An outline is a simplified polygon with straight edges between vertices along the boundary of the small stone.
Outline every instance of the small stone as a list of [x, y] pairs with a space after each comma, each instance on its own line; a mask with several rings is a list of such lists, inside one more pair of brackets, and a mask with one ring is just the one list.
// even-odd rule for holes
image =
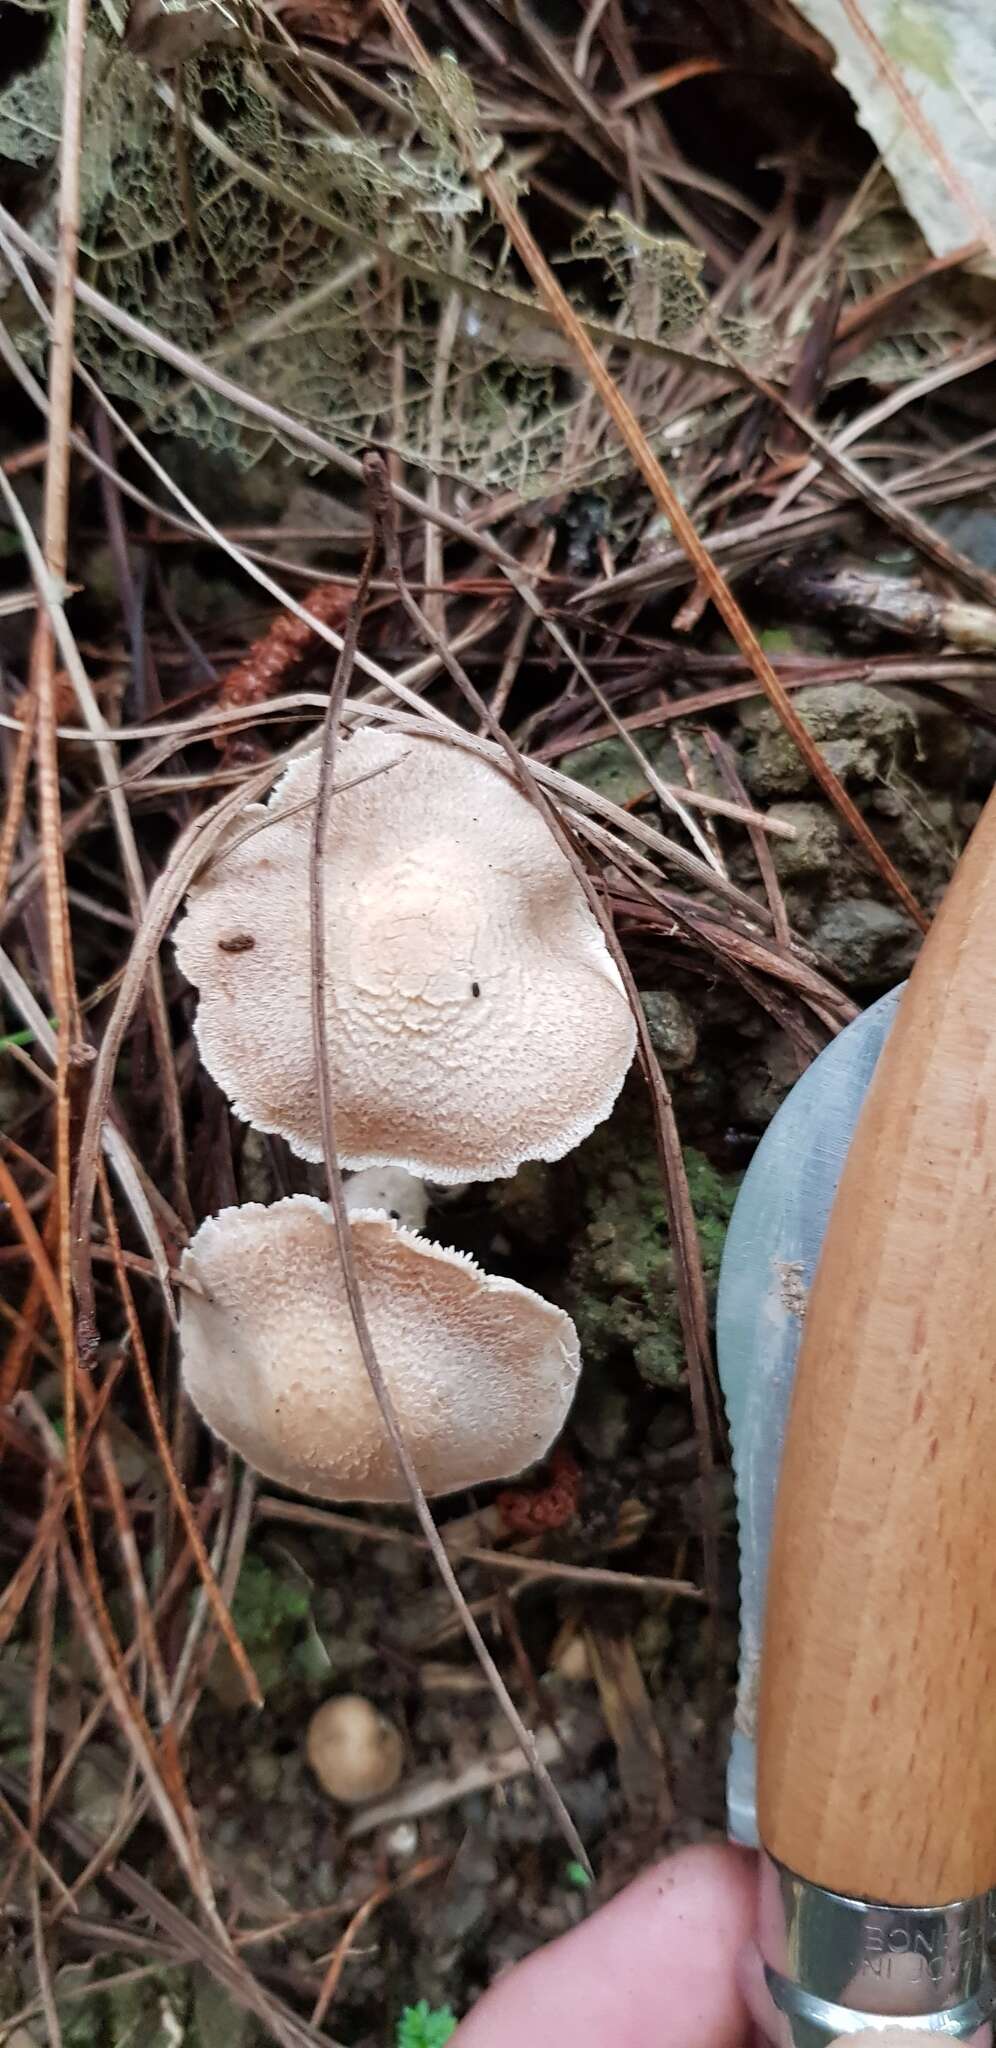
[[96, 1836], [103, 1839], [112, 1832], [121, 1815], [121, 1787], [114, 1782], [113, 1767], [107, 1771], [91, 1758], [84, 1757], [74, 1770], [71, 1783], [71, 1803], [74, 1816]]
[[371, 1556], [377, 1570], [396, 1581], [413, 1583], [420, 1580], [424, 1572], [424, 1557], [419, 1550], [400, 1544], [387, 1542], [374, 1546]]
[[735, 1095], [737, 1114], [749, 1128], [764, 1130], [800, 1076], [800, 1065], [792, 1044], [784, 1033], [775, 1031], [765, 1034], [755, 1056], [739, 1070]]
[[418, 1826], [414, 1821], [406, 1820], [398, 1823], [389, 1830], [384, 1839], [384, 1846], [388, 1856], [397, 1861], [410, 1861], [417, 1853], [420, 1839]]
[[323, 1859], [313, 1866], [310, 1878], [310, 1887], [318, 1903], [331, 1903], [338, 1895], [340, 1888], [339, 1874], [331, 1861]]
[[813, 944], [847, 983], [862, 988], [889, 987], [909, 973], [918, 948], [919, 935], [909, 919], [898, 907], [864, 898], [844, 898], [828, 906], [817, 921], [812, 934]]
[[772, 838], [770, 843], [775, 868], [780, 878], [791, 880], [821, 877], [831, 871], [841, 855], [841, 836], [836, 812], [817, 803], [782, 801], [770, 807], [769, 816], [791, 826], [795, 834], [794, 839]]
[[[863, 684], [814, 687], [799, 693], [795, 700], [799, 715], [830, 767], [846, 786], [872, 785], [884, 779], [899, 763], [913, 759], [918, 729], [912, 709]], [[773, 710], [764, 710], [757, 719], [755, 745], [745, 758], [744, 773], [751, 788], [759, 795], [776, 797], [800, 794], [812, 785], [811, 773], [796, 744]]]
[[262, 1803], [270, 1801], [276, 1797], [280, 1784], [282, 1769], [281, 1760], [269, 1750], [259, 1750], [248, 1758], [247, 1774], [253, 1796]]
[[668, 1072], [685, 1070], [694, 1063], [698, 1048], [698, 1036], [694, 1021], [681, 999], [670, 990], [650, 990], [640, 996], [652, 1044], [663, 1069]]
[[483, 1830], [468, 1829], [464, 1836], [453, 1872], [454, 1881], [459, 1884], [466, 1883], [492, 1886], [499, 1880], [500, 1868], [492, 1847]]
[[243, 1138], [239, 1174], [240, 1196], [245, 1201], [269, 1205], [277, 1199], [282, 1191], [277, 1181], [272, 1158], [272, 1139], [249, 1125]]

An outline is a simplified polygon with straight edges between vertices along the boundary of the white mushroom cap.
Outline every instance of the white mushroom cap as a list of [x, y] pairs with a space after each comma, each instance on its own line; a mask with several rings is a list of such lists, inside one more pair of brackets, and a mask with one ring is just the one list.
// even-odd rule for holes
[[[621, 980], [575, 876], [534, 807], [500, 767], [442, 740], [365, 730], [341, 745], [326, 853], [328, 1038], [340, 1160], [348, 1168], [394, 1163], [439, 1183], [511, 1175], [525, 1159], [555, 1160], [574, 1147], [610, 1112], [635, 1050], [635, 1028]], [[224, 851], [192, 890], [175, 940], [179, 966], [201, 992], [196, 1031], [202, 1058], [241, 1116], [265, 1131], [280, 1132], [305, 1159], [322, 1156], [310, 999], [309, 858], [319, 758], [315, 752], [294, 762], [252, 823], [268, 822]]]
[[[183, 1258], [183, 1270], [204, 1292], [183, 1289], [180, 1326], [183, 1380], [188, 1393], [210, 1428], [269, 1479], [318, 1498], [391, 1502], [409, 1498], [361, 1357], [344, 1291], [334, 1224], [327, 1205], [297, 1194], [268, 1207], [254, 1204], [228, 1209], [202, 1224]], [[485, 1275], [467, 1255], [434, 1245], [379, 1213], [360, 1213], [350, 1219], [351, 1242], [374, 1345], [424, 1488], [431, 1495], [514, 1475], [545, 1453], [566, 1419], [581, 1368], [576, 1330], [566, 1313], [512, 1280]]]

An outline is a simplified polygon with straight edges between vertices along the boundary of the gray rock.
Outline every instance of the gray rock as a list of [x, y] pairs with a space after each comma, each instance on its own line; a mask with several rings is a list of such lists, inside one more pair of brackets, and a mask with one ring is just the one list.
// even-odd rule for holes
[[463, 1885], [444, 1902], [439, 1913], [439, 1928], [442, 1935], [452, 1941], [463, 1941], [489, 1916], [491, 1892], [488, 1887], [472, 1883]]
[[[846, 786], [872, 785], [886, 776], [898, 762], [911, 760], [916, 746], [916, 719], [910, 708], [862, 684], [810, 688], [798, 694], [794, 702], [801, 718], [831, 768]], [[774, 711], [766, 708], [756, 720], [754, 749], [745, 758], [744, 774], [754, 792], [765, 797], [791, 796], [807, 790], [813, 783], [808, 767]]]
[[604, 1367], [589, 1362], [572, 1413], [572, 1428], [583, 1448], [592, 1458], [601, 1462], [612, 1461], [620, 1455], [630, 1427], [630, 1401], [626, 1390], [614, 1384]]
[[796, 836], [792, 841], [772, 837], [771, 848], [776, 871], [781, 878], [792, 881], [827, 875], [839, 860], [841, 852], [841, 834], [836, 813], [825, 805], [795, 801], [784, 801], [771, 806], [769, 816], [792, 826]]
[[662, 1068], [668, 1072], [682, 1071], [694, 1063], [699, 1048], [695, 1022], [679, 997], [669, 990], [652, 990], [641, 994], [641, 1002], [647, 1021], [650, 1037]]
[[910, 972], [918, 947], [919, 935], [901, 908], [870, 899], [849, 897], [829, 905], [817, 920], [812, 936], [814, 944], [846, 982], [860, 988], [887, 987]]
[[931, 508], [930, 523], [958, 549], [983, 568], [991, 571], [996, 570], [996, 510], [989, 495], [982, 498], [964, 500]]
[[734, 1097], [738, 1117], [750, 1128], [765, 1128], [800, 1075], [799, 1063], [790, 1040], [780, 1031], [766, 1032], [758, 1048], [756, 1059], [741, 1066]]
[[266, 1206], [276, 1201], [281, 1192], [272, 1163], [271, 1142], [268, 1136], [250, 1126], [245, 1133], [242, 1147], [239, 1178], [241, 1199], [245, 1202], [255, 1202]]
[[96, 1752], [82, 1758], [72, 1774], [70, 1799], [73, 1813], [79, 1821], [101, 1840], [111, 1833], [121, 1815], [121, 1784], [113, 1756], [108, 1755], [105, 1763], [104, 1752]]

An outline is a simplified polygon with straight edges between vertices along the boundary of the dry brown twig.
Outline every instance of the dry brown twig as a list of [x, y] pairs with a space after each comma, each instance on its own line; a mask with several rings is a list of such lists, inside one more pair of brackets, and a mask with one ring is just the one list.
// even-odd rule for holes
[[[515, 1575], [572, 1582], [582, 1587], [622, 1590], [704, 1602], [706, 1594], [691, 1581], [593, 1566], [578, 1566], [563, 1561], [524, 1555], [513, 1550], [499, 1551], [469, 1543], [451, 1544], [446, 1527], [440, 1532], [449, 1555]], [[255, 1506], [260, 1518], [304, 1526], [327, 1527], [354, 1538], [417, 1548], [425, 1548], [424, 1539], [384, 1522], [357, 1519], [328, 1509], [262, 1495]]]
[[[62, 1344], [67, 1463], [82, 1535], [86, 1522], [86, 1509], [76, 1467], [75, 1394], [76, 1356], [72, 1317], [72, 1262], [70, 1229], [72, 1096], [88, 1057], [80, 1032], [61, 845], [61, 803], [56, 725], [54, 633], [47, 615], [39, 612], [32, 649], [32, 692], [37, 704], [36, 770], [52, 999], [59, 1022], [55, 1099], [59, 1304], [55, 1319]], [[43, 548], [47, 573], [59, 583], [66, 578], [75, 300], [80, 209], [80, 163], [87, 0], [70, 0], [66, 20], [58, 210], [58, 236], [49, 373], [50, 429], [46, 457], [43, 517]]]
[[[49, 423], [43, 527], [44, 562], [35, 576], [49, 609], [39, 612], [32, 664], [32, 694], [37, 703], [37, 777], [53, 1002], [60, 1026], [56, 1038], [56, 1168], [59, 1274], [52, 1277], [44, 1248], [25, 1213], [19, 1217], [20, 1234], [32, 1252], [35, 1275], [52, 1311], [62, 1346], [68, 1494], [73, 1502], [84, 1562], [86, 1622], [90, 1645], [112, 1686], [123, 1728], [136, 1744], [136, 1755], [154, 1787], [160, 1785], [151, 1736], [124, 1674], [122, 1655], [106, 1604], [83, 1487], [76, 1410], [78, 1392], [92, 1408], [93, 1396], [79, 1369], [73, 1313], [73, 1267], [70, 1228], [71, 1182], [71, 1112], [90, 1056], [81, 1034], [69, 929], [63, 856], [56, 719], [55, 638], [59, 621], [50, 599], [66, 579], [76, 269], [80, 194], [81, 121], [87, 17], [86, 0], [70, 0], [66, 28], [59, 210], [59, 236], [49, 372]], [[53, 1522], [41, 1548], [43, 1613], [54, 1597], [55, 1541], [61, 1542], [64, 1580], [75, 1599], [76, 1569], [64, 1537], [59, 1538], [60, 1500], [53, 1497]], [[159, 1812], [208, 1914], [212, 1904], [203, 1858], [188, 1855], [188, 1838], [174, 1827], [172, 1802], [164, 1795]], [[33, 1838], [40, 1823], [45, 1714], [44, 1699], [35, 1698], [30, 1818]], [[37, 1880], [33, 1878], [39, 1979], [53, 2042], [61, 2039], [40, 1930]], [[144, 889], [130, 823], [118, 802], [122, 846], [136, 909], [144, 903]], [[153, 1013], [163, 1055], [168, 1055], [168, 1035], [161, 991], [153, 980]], [[174, 1083], [173, 1124], [182, 1184], [182, 1139]], [[79, 679], [83, 713], [94, 708], [85, 678]], [[179, 1772], [172, 1770], [172, 1796], [182, 1801]], [[17, 813], [24, 779], [16, 776], [14, 809]], [[191, 1812], [187, 1808], [189, 1844], [197, 1840]], [[49, 1659], [38, 1662], [46, 1693]]]
[[323, 2025], [337, 1990], [348, 1955], [363, 1927], [379, 1907], [395, 1895], [444, 1871], [450, 1863], [450, 1856], [438, 1854], [422, 1858], [409, 1870], [394, 1878], [385, 1880], [364, 1900], [351, 1916], [332, 1953], [311, 2018], [311, 2025], [317, 2028]]
[[590, 1870], [583, 1843], [537, 1749], [535, 1737], [523, 1721], [468, 1605], [436, 1527], [373, 1343], [353, 1254], [336, 1141], [326, 998], [327, 919], [324, 857], [342, 706], [349, 687], [360, 624], [377, 551], [383, 546], [389, 569], [395, 569], [395, 547], [385, 511], [390, 502], [386, 472], [379, 456], [368, 456], [365, 469], [374, 522], [374, 536], [361, 573], [331, 691], [323, 731], [310, 860], [311, 999], [325, 1174], [345, 1292], [360, 1351], [398, 1464], [406, 1482], [416, 1516], [436, 1566], [480, 1664], [536, 1778], [551, 1813], [573, 1855]]
[[[58, 1579], [54, 1532], [46, 1553], [39, 1590], [37, 1624], [36, 1659], [31, 1708], [31, 1752], [29, 1778], [29, 1828], [32, 1841], [37, 1844], [40, 1832], [46, 1747], [49, 1689], [51, 1678], [56, 1596]], [[47, 1950], [38, 1869], [32, 1858], [29, 1882], [32, 1930], [35, 1964], [51, 2048], [61, 2048], [62, 2036]]]

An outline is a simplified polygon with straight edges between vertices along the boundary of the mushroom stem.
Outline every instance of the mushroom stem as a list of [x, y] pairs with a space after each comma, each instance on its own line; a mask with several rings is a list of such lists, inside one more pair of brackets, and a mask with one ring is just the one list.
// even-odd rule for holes
[[361, 1212], [381, 1212], [393, 1221], [415, 1231], [423, 1230], [429, 1207], [429, 1193], [424, 1180], [397, 1165], [362, 1169], [344, 1180], [344, 1195], [347, 1214], [353, 1216]]

